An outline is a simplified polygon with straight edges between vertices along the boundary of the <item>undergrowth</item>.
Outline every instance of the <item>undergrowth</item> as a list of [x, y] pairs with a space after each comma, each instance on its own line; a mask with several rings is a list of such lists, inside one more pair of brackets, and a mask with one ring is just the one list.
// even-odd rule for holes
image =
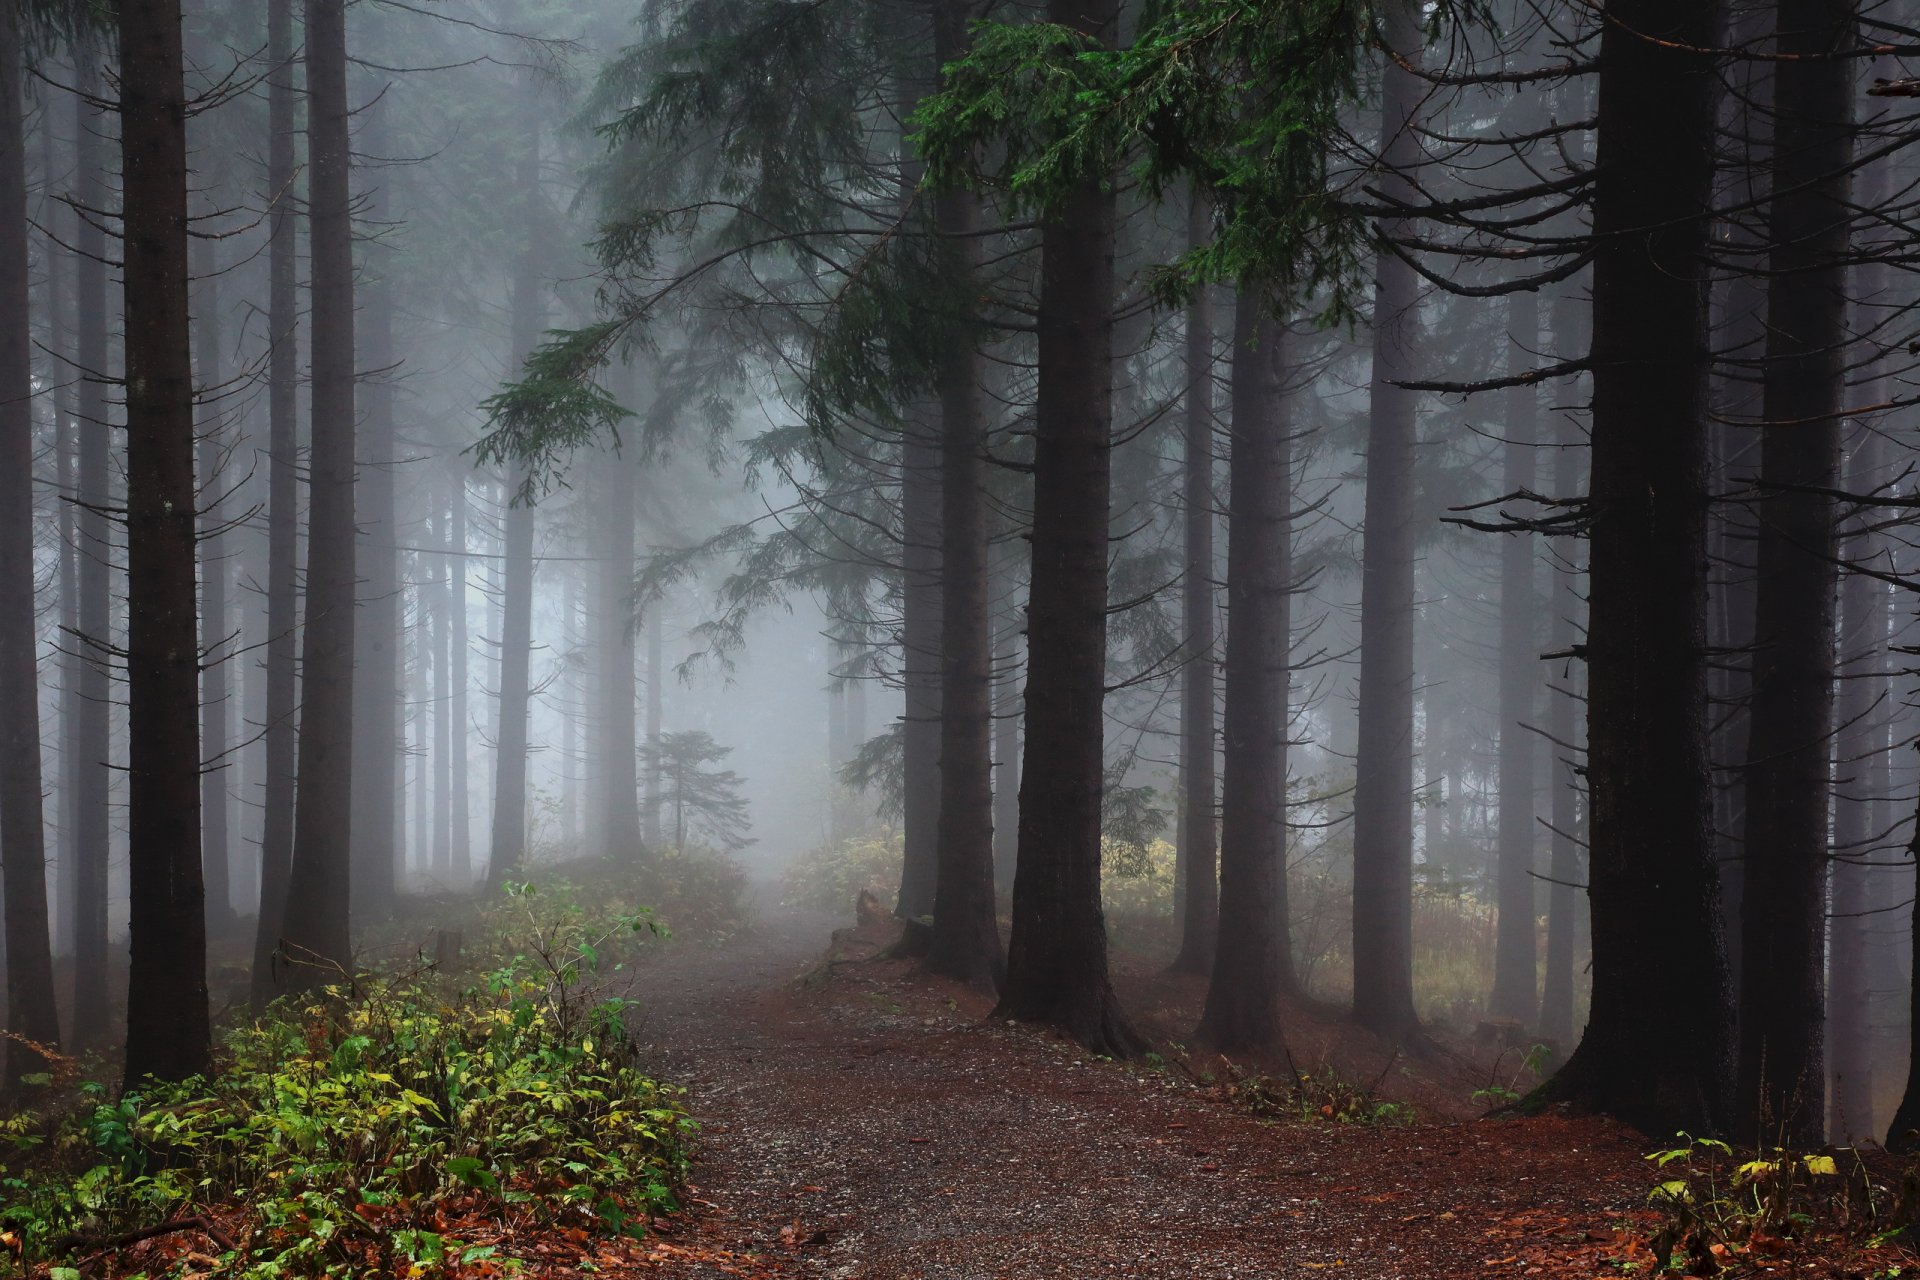
[[1912, 1230], [1920, 1218], [1920, 1187], [1910, 1169], [1898, 1180], [1877, 1174], [1862, 1152], [1844, 1148], [1802, 1152], [1780, 1146], [1767, 1151], [1738, 1153], [1724, 1141], [1681, 1133], [1677, 1145], [1647, 1155], [1659, 1178], [1648, 1199], [1656, 1219], [1646, 1241], [1658, 1268], [1674, 1274], [1709, 1275], [1772, 1271], [1801, 1259], [1829, 1258], [1844, 1250], [1868, 1254], [1890, 1248], [1905, 1256]]
[[1330, 1065], [1324, 1064], [1312, 1071], [1295, 1071], [1291, 1079], [1231, 1072], [1225, 1084], [1231, 1099], [1258, 1116], [1372, 1126], [1404, 1126], [1414, 1123], [1415, 1113], [1410, 1104], [1382, 1097], [1377, 1090], [1386, 1073], [1368, 1085], [1341, 1077]]
[[659, 932], [649, 914], [608, 912], [517, 884], [485, 914], [488, 928], [459, 974], [419, 964], [304, 997], [284, 997], [262, 1018], [229, 1031], [215, 1075], [176, 1084], [151, 1083], [114, 1100], [102, 1086], [43, 1076], [41, 1103], [0, 1123], [0, 1268], [52, 1264], [55, 1280], [144, 1230], [192, 1221], [219, 1256], [191, 1254], [152, 1275], [218, 1274], [247, 1278], [507, 1272], [518, 1265], [468, 1229], [491, 1221], [603, 1234], [638, 1234], [653, 1215], [675, 1209], [692, 1127], [677, 1091], [642, 1072], [626, 1026], [632, 1002], [607, 990], [606, 979], [633, 944]]

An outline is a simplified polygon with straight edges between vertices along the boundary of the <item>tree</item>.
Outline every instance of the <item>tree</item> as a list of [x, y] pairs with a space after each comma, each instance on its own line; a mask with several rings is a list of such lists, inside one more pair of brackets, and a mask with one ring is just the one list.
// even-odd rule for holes
[[[1536, 595], [1534, 534], [1528, 529], [1504, 534], [1500, 559], [1500, 662], [1499, 815], [1496, 894], [1498, 907], [1494, 983], [1488, 1006], [1492, 1014], [1531, 1022], [1538, 1007], [1535, 912], [1535, 810], [1534, 779], [1537, 646], [1534, 625], [1539, 603]], [[1533, 490], [1535, 482], [1534, 453], [1538, 411], [1537, 391], [1531, 384], [1508, 388], [1501, 490], [1510, 495]], [[1523, 289], [1508, 296], [1508, 347], [1510, 372], [1521, 372], [1539, 348], [1538, 294]]]
[[110, 526], [112, 426], [106, 388], [109, 381], [105, 155], [101, 114], [93, 105], [102, 88], [97, 52], [89, 40], [76, 43], [75, 146], [76, 202], [82, 211], [76, 225], [76, 362], [79, 368], [77, 475], [78, 636], [71, 638], [80, 657], [75, 757], [70, 778], [75, 788], [75, 879], [73, 1044], [94, 1047], [107, 1037], [109, 1018], [109, 878], [112, 678], [109, 669], [114, 541]]
[[[1402, 385], [1411, 376], [1418, 323], [1418, 284], [1411, 264], [1403, 255], [1382, 249], [1374, 271], [1373, 349], [1366, 459], [1356, 774], [1353, 827], [1353, 1011], [1360, 1023], [1382, 1034], [1401, 1038], [1418, 1030], [1412, 995], [1412, 796], [1416, 421], [1414, 392]], [[1413, 201], [1412, 168], [1421, 151], [1414, 121], [1424, 88], [1407, 66], [1417, 59], [1420, 39], [1415, 13], [1407, 0], [1393, 0], [1383, 15], [1382, 37], [1391, 56], [1384, 70], [1379, 185], [1388, 200]], [[1386, 228], [1386, 234], [1405, 234], [1403, 226]]]
[[10, 1090], [22, 1075], [47, 1066], [38, 1046], [55, 1053], [60, 1041], [47, 913], [35, 597], [33, 371], [28, 317], [30, 280], [22, 80], [25, 63], [25, 13], [12, 4], [0, 16], [0, 305], [13, 319], [0, 328], [0, 881], [4, 885], [8, 1028], [4, 1083]]
[[179, 0], [123, 0], [117, 10], [123, 195], [127, 437], [128, 629], [126, 661], [130, 725], [128, 817], [132, 953], [124, 1076], [130, 1088], [148, 1076], [176, 1080], [207, 1071], [211, 1047], [207, 989], [197, 719], [200, 674], [195, 571], [194, 383], [189, 338], [187, 114]]
[[310, 185], [308, 205], [312, 294], [310, 501], [294, 834], [282, 937], [288, 987], [305, 989], [337, 979], [351, 969], [350, 906], [355, 597], [356, 363], [352, 240], [350, 107], [347, 92], [346, 0], [305, 0]]
[[206, 240], [199, 256], [195, 334], [200, 414], [198, 451], [201, 557], [199, 630], [203, 664], [200, 714], [202, 750], [207, 760], [202, 772], [202, 858], [209, 932], [217, 937], [229, 933], [236, 923], [231, 901], [228, 796], [230, 730], [227, 660], [219, 655], [229, 642], [227, 617], [228, 577], [226, 519], [220, 499], [228, 447], [220, 403], [226, 393], [218, 254]]
[[[993, 859], [993, 694], [988, 546], [983, 459], [986, 446], [979, 331], [971, 299], [978, 296], [977, 267], [980, 219], [977, 196], [957, 187], [936, 194], [934, 215], [952, 313], [946, 342], [935, 375], [941, 422], [940, 582], [941, 586], [940, 780], [933, 924], [927, 961], [930, 970], [988, 989], [997, 989], [1005, 968], [996, 912]], [[964, 53], [973, 6], [968, 0], [934, 0], [932, 59], [942, 67]]]
[[293, 848], [299, 694], [298, 680], [299, 466], [298, 456], [296, 228], [293, 189], [296, 147], [293, 0], [268, 0], [267, 89], [269, 108], [266, 185], [270, 198], [268, 252], [268, 567], [266, 597], [266, 678], [260, 891], [250, 995], [256, 1012], [281, 988], [274, 964], [282, 933]]
[[1825, 975], [1829, 779], [1834, 688], [1835, 502], [1825, 492], [1838, 482], [1842, 405], [1848, 373], [1847, 271], [1854, 73], [1836, 53], [1857, 43], [1851, 0], [1784, 0], [1777, 8], [1777, 35], [1783, 60], [1775, 72], [1774, 192], [1767, 220], [1768, 269], [1766, 354], [1762, 372], [1762, 430], [1753, 667], [1746, 793], [1748, 821], [1741, 926], [1738, 1089], [1735, 1115], [1760, 1126], [1758, 1140], [1817, 1143], [1825, 1139]]
[[740, 849], [753, 841], [745, 834], [750, 825], [747, 800], [738, 793], [745, 781], [732, 771], [709, 768], [729, 756], [733, 749], [721, 747], [702, 730], [662, 734], [657, 744], [648, 744], [643, 753], [650, 768], [656, 769], [663, 783], [656, 808], [663, 816], [670, 815], [674, 850], [685, 852], [689, 834], [705, 836], [724, 850]]
[[1229, 494], [1224, 745], [1221, 798], [1220, 907], [1217, 949], [1198, 1038], [1227, 1051], [1269, 1046], [1280, 1036], [1278, 996], [1295, 985], [1286, 920], [1286, 792], [1290, 654], [1292, 424], [1285, 409], [1287, 334], [1262, 289], [1244, 288], [1236, 311]]
[[[1041, 230], [1029, 643], [1019, 841], [1007, 970], [996, 1015], [1059, 1026], [1093, 1051], [1129, 1057], [1141, 1044], [1110, 989], [1100, 893], [1111, 407], [1111, 360], [1115, 197], [1100, 174], [1081, 175], [1046, 213]], [[1098, 47], [1113, 41], [1118, 4], [1050, 0], [1047, 17]]]
[[600, 739], [596, 753], [602, 805], [601, 824], [605, 856], [629, 862], [639, 857], [643, 849], [638, 789], [636, 728], [637, 714], [635, 631], [640, 622], [633, 610], [633, 585], [636, 563], [635, 527], [637, 471], [625, 456], [614, 456], [600, 468], [602, 483], [597, 509], [599, 570], [598, 629], [597, 648], [602, 683], [599, 697]]
[[939, 427], [930, 406], [919, 402], [907, 408], [901, 427], [900, 467], [901, 675], [906, 692], [901, 733], [905, 782], [903, 801], [903, 865], [895, 915], [916, 921], [933, 913], [938, 871], [942, 689], [941, 484]]
[[1602, 26], [1593, 221], [1593, 379], [1588, 672], [1590, 898], [1593, 940], [1592, 1012], [1580, 1045], [1542, 1094], [1611, 1113], [1648, 1132], [1709, 1131], [1726, 1124], [1730, 1038], [1727, 987], [1709, 817], [1704, 636], [1706, 296], [1697, 267], [1705, 248], [1713, 146], [1713, 82], [1719, 6], [1712, 0], [1611, 0]]
[[[532, 630], [534, 511], [525, 483], [511, 486], [513, 496], [504, 517], [504, 570], [500, 648], [499, 726], [488, 886], [496, 889], [518, 872], [525, 855], [527, 814], [527, 766]], [[530, 352], [545, 321], [545, 309], [534, 244], [523, 248], [514, 262], [509, 302], [512, 354], [517, 360]], [[539, 143], [537, 130], [524, 147], [516, 171], [516, 187], [530, 201], [538, 197]]]
[[[1180, 866], [1181, 948], [1171, 967], [1178, 972], [1206, 973], [1213, 967], [1219, 905], [1216, 793], [1214, 522], [1213, 322], [1210, 290], [1195, 289], [1187, 309], [1183, 475], [1184, 520], [1182, 598], [1185, 651], [1181, 696], [1180, 784], [1181, 788]], [[1190, 197], [1188, 240], [1195, 244], [1204, 243], [1211, 231], [1211, 202], [1197, 192]]]

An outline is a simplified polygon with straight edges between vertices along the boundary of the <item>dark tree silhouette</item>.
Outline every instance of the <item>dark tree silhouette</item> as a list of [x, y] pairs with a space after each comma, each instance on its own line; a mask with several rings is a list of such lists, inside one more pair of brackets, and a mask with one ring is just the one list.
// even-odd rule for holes
[[12, 4], [0, 17], [0, 309], [12, 318], [0, 328], [0, 881], [4, 885], [8, 1032], [33, 1043], [8, 1038], [3, 1082], [10, 1089], [23, 1074], [47, 1068], [34, 1043], [57, 1051], [59, 1038], [48, 921], [37, 656], [34, 536], [34, 394], [29, 313], [30, 277], [22, 80], [25, 63], [25, 13]]
[[[1041, 230], [1028, 670], [1018, 847], [1007, 974], [997, 1015], [1061, 1027], [1091, 1050], [1127, 1056], [1141, 1045], [1111, 992], [1100, 891], [1108, 535], [1111, 458], [1115, 197], [1108, 184], [1095, 177], [1081, 179], [1050, 209]], [[1113, 39], [1120, 9], [1112, 0], [1049, 0], [1048, 18], [1106, 44]]]
[[125, 1066], [128, 1087], [149, 1076], [174, 1080], [206, 1072], [211, 1048], [207, 987], [197, 720], [200, 675], [196, 611], [196, 531], [194, 385], [189, 340], [188, 172], [181, 18], [179, 0], [124, 0], [117, 9], [122, 163], [127, 434], [128, 628], [126, 659], [129, 724], [128, 858], [132, 945]]
[[1582, 1042], [1543, 1094], [1611, 1113], [1650, 1132], [1708, 1131], [1725, 1124], [1730, 1044], [1727, 986], [1709, 816], [1704, 635], [1706, 500], [1706, 297], [1698, 266], [1705, 247], [1713, 151], [1713, 59], [1718, 13], [1714, 0], [1612, 0], [1602, 27], [1593, 226], [1593, 367], [1589, 667], [1590, 896], [1594, 955], [1591, 1015]]
[[1226, 1051], [1271, 1046], [1280, 1036], [1278, 997], [1295, 985], [1286, 921], [1286, 733], [1289, 716], [1292, 425], [1285, 407], [1288, 338], [1267, 297], [1255, 288], [1241, 290], [1234, 331], [1227, 578], [1228, 620], [1224, 675], [1225, 712], [1221, 808], [1219, 929], [1215, 962], [1197, 1037]]
[[351, 968], [350, 905], [355, 598], [356, 362], [351, 210], [351, 155], [345, 0], [305, 0], [310, 186], [308, 208], [311, 266], [311, 423], [309, 527], [293, 848], [282, 930], [285, 986], [298, 990], [337, 980]]

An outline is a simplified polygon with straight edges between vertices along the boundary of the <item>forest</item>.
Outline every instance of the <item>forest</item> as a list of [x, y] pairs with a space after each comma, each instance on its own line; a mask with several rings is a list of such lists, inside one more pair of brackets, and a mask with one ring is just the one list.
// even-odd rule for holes
[[1920, 453], [1920, 2], [1889, 0], [0, 0], [0, 1278], [773, 1276], [787, 1278], [1784, 1275], [1882, 1280], [1920, 1272]]

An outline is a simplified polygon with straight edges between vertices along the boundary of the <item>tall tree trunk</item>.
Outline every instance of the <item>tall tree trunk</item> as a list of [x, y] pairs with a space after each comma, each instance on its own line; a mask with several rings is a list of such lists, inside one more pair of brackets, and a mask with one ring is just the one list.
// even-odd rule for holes
[[1696, 50], [1711, 47], [1718, 29], [1716, 0], [1611, 0], [1602, 34], [1595, 203], [1589, 678], [1590, 888], [1593, 946], [1592, 1012], [1582, 1042], [1545, 1092], [1617, 1116], [1648, 1132], [1707, 1131], [1726, 1123], [1729, 1039], [1727, 993], [1709, 815], [1704, 636], [1706, 299], [1699, 266], [1706, 242], [1713, 143], [1713, 60]]
[[351, 970], [350, 907], [355, 596], [356, 360], [350, 181], [351, 174], [345, 0], [305, 0], [310, 183], [309, 212], [312, 337], [309, 539], [293, 852], [284, 911], [285, 984], [297, 991], [338, 980]]
[[[1093, 1051], [1128, 1056], [1141, 1045], [1110, 989], [1100, 889], [1112, 384], [1111, 367], [1116, 198], [1105, 182], [1091, 177], [1076, 184], [1042, 225], [1028, 666], [1018, 851], [1007, 971], [997, 1015], [1058, 1026]], [[1120, 12], [1116, 0], [1049, 0], [1048, 17], [1106, 44], [1112, 41]]]
[[256, 1012], [282, 988], [274, 967], [282, 933], [293, 844], [298, 715], [299, 511], [297, 229], [293, 185], [295, 174], [295, 62], [291, 0], [268, 0], [268, 171], [269, 223], [268, 384], [269, 388], [267, 637], [260, 885], [251, 994]]
[[4, 885], [8, 1033], [4, 1082], [9, 1091], [24, 1074], [46, 1070], [50, 1063], [34, 1046], [58, 1050], [59, 1032], [48, 921], [35, 601], [33, 369], [29, 318], [30, 278], [22, 78], [25, 63], [22, 15], [11, 6], [0, 14], [0, 310], [14, 318], [0, 327], [0, 880]]
[[229, 656], [227, 541], [221, 499], [227, 480], [226, 464], [229, 453], [222, 408], [225, 377], [218, 255], [213, 241], [200, 241], [195, 333], [199, 390], [198, 462], [201, 516], [199, 633], [204, 666], [200, 694], [201, 744], [204, 760], [201, 781], [202, 858], [208, 934], [219, 938], [231, 934], [237, 923], [232, 907], [228, 796], [230, 774]]
[[[638, 473], [628, 458], [614, 457], [600, 468], [606, 489], [602, 498], [597, 645], [602, 681], [598, 704], [601, 727], [597, 769], [604, 812], [600, 815], [605, 857], [629, 862], [657, 854], [657, 850], [643, 845], [638, 788], [636, 730], [638, 721], [634, 587], [636, 557], [635, 496]], [[637, 371], [631, 380], [637, 387]]]
[[[1019, 623], [1011, 622], [1002, 627], [995, 657], [994, 752], [994, 854], [996, 891], [1010, 892], [1017, 862], [1019, 795], [1021, 682], [1019, 676]], [[1019, 589], [1012, 563], [1018, 544], [1008, 539], [994, 557], [999, 566], [997, 595], [1010, 596]]]
[[[1504, 534], [1501, 548], [1499, 790], [1495, 972], [1489, 1008], [1493, 1014], [1531, 1022], [1538, 1007], [1535, 895], [1535, 778], [1538, 645], [1534, 626], [1539, 607], [1535, 579], [1535, 539], [1531, 533]], [[1507, 399], [1502, 490], [1509, 494], [1534, 489], [1538, 399], [1535, 386], [1511, 387]], [[1508, 296], [1508, 371], [1517, 373], [1532, 363], [1539, 348], [1538, 294], [1526, 290]]]
[[431, 846], [426, 861], [427, 878], [438, 886], [449, 886], [452, 868], [452, 756], [457, 742], [464, 743], [465, 726], [456, 726], [451, 714], [452, 692], [450, 678], [453, 576], [464, 568], [450, 537], [451, 500], [435, 511], [434, 522], [441, 555], [431, 589], [432, 660], [433, 676], [430, 702], [433, 709], [432, 779], [433, 807]]
[[939, 430], [931, 406], [916, 404], [907, 413], [901, 450], [902, 558], [902, 668], [905, 687], [903, 735], [904, 804], [902, 877], [894, 914], [913, 921], [932, 914], [937, 879], [940, 790], [942, 594], [941, 581], [942, 490]]
[[[1182, 671], [1180, 749], [1181, 814], [1177, 886], [1182, 945], [1171, 967], [1176, 972], [1206, 973], [1212, 970], [1219, 923], [1216, 790], [1214, 523], [1216, 498], [1214, 492], [1213, 323], [1211, 290], [1197, 287], [1188, 303], [1185, 354], [1186, 395], [1183, 470], [1184, 559], [1182, 597], [1185, 666]], [[1198, 191], [1190, 197], [1187, 243], [1200, 246], [1211, 238], [1212, 203]]]
[[[521, 476], [512, 477], [509, 487], [513, 495], [504, 516], [504, 551], [499, 706], [494, 807], [487, 886], [495, 891], [522, 867], [525, 858], [527, 831], [527, 792], [532, 602], [534, 582], [534, 512], [530, 499], [521, 500]], [[510, 316], [512, 356], [516, 363], [531, 351], [545, 322], [545, 305], [534, 247], [525, 246], [515, 264], [511, 285]], [[539, 170], [539, 141], [537, 131], [524, 148], [515, 185], [521, 193], [535, 193]]]
[[661, 794], [661, 777], [658, 755], [661, 741], [664, 668], [662, 603], [656, 600], [647, 611], [646, 741], [649, 761], [645, 775], [644, 836], [648, 848], [659, 850], [661, 843], [660, 816]]
[[460, 893], [471, 890], [473, 883], [471, 851], [471, 811], [467, 743], [472, 728], [469, 715], [467, 658], [469, 648], [466, 593], [468, 567], [466, 523], [467, 507], [467, 473], [465, 461], [456, 457], [449, 462], [452, 493], [449, 511], [448, 540], [453, 553], [448, 557], [449, 579], [449, 682], [451, 690], [445, 710], [454, 735], [450, 763], [451, 855], [451, 882]]
[[1278, 996], [1296, 986], [1288, 933], [1285, 877], [1287, 730], [1289, 715], [1292, 426], [1285, 402], [1287, 333], [1263, 290], [1243, 287], [1236, 307], [1228, 524], [1227, 602], [1218, 940], [1211, 981], [1197, 1037], [1227, 1052], [1272, 1045], [1280, 1038]]
[[[935, 377], [940, 410], [940, 506], [941, 668], [937, 866], [928, 969], [985, 989], [997, 989], [1005, 969], [995, 901], [993, 853], [991, 621], [983, 454], [987, 443], [979, 328], [971, 307], [962, 302], [947, 319], [951, 327]], [[975, 193], [955, 187], [935, 195], [935, 223], [941, 237], [950, 297], [969, 300], [977, 294], [979, 207]], [[963, 56], [969, 43], [966, 25], [976, 8], [969, 0], [942, 0], [933, 11], [933, 59], [941, 67]]]
[[[55, 453], [55, 492], [58, 616], [56, 639], [59, 680], [59, 780], [53, 785], [58, 804], [54, 821], [59, 834], [51, 938], [55, 956], [73, 953], [72, 924], [76, 914], [75, 874], [78, 854], [74, 835], [79, 754], [77, 746], [78, 703], [81, 659], [73, 637], [78, 628], [78, 559], [73, 497], [77, 489], [75, 447], [78, 424], [66, 386], [73, 376], [73, 354], [69, 344], [72, 277], [65, 245], [72, 243], [72, 222], [52, 223], [61, 216], [56, 206], [43, 230], [49, 334], [48, 347]], [[58, 131], [49, 107], [42, 129], [44, 178], [50, 191], [58, 168]]]
[[[1827, 963], [1827, 1039], [1830, 1082], [1828, 1138], [1839, 1144], [1876, 1138], [1873, 1111], [1870, 990], [1867, 959], [1868, 926], [1871, 921], [1874, 847], [1879, 835], [1872, 825], [1875, 805], [1871, 778], [1878, 754], [1883, 751], [1886, 708], [1880, 705], [1883, 627], [1880, 609], [1881, 583], [1863, 573], [1849, 573], [1841, 583], [1839, 643], [1847, 675], [1839, 686], [1834, 762], [1835, 778], [1831, 924]], [[1869, 492], [1880, 481], [1879, 431], [1866, 423], [1858, 428], [1845, 486], [1853, 492]], [[1872, 534], [1862, 526], [1850, 530], [1840, 553], [1848, 564], [1865, 564], [1872, 552]]]
[[[1412, 989], [1412, 872], [1414, 637], [1414, 475], [1417, 440], [1414, 394], [1396, 384], [1408, 378], [1419, 324], [1417, 280], [1410, 265], [1395, 253], [1382, 252], [1376, 260], [1370, 414], [1366, 462], [1356, 773], [1353, 830], [1353, 1013], [1361, 1024], [1384, 1035], [1400, 1037], [1417, 1029]], [[1421, 153], [1412, 122], [1428, 90], [1423, 81], [1390, 62], [1384, 70], [1381, 189], [1393, 198], [1414, 199], [1408, 170]], [[1401, 58], [1418, 59], [1421, 44], [1415, 15], [1407, 0], [1394, 0], [1384, 15], [1385, 44]]]
[[180, 0], [123, 0], [117, 9], [123, 198], [129, 575], [126, 662], [130, 726], [128, 829], [132, 921], [125, 1078], [129, 1088], [148, 1076], [176, 1081], [208, 1070], [211, 1046], [206, 967], [197, 720], [199, 678], [195, 567], [194, 385], [189, 340], [188, 178]]
[[101, 139], [104, 118], [90, 103], [102, 91], [97, 52], [84, 40], [76, 46], [75, 142], [77, 202], [91, 214], [79, 218], [75, 233], [78, 390], [77, 568], [79, 676], [75, 763], [75, 878], [73, 1044], [82, 1048], [98, 1046], [108, 1034], [110, 1004], [108, 937], [112, 681], [105, 657], [111, 641], [111, 579], [115, 549], [107, 508], [114, 501], [110, 471], [111, 424], [105, 391], [109, 375], [106, 247], [107, 158]]
[[1824, 1000], [1830, 757], [1834, 690], [1835, 502], [1809, 487], [1832, 489], [1839, 474], [1841, 402], [1845, 393], [1853, 67], [1836, 52], [1852, 45], [1855, 29], [1852, 0], [1783, 0], [1776, 11], [1781, 62], [1775, 72], [1774, 198], [1769, 212], [1768, 354], [1763, 372], [1762, 494], [1758, 500], [1757, 588], [1747, 795], [1746, 883], [1741, 915], [1740, 1049], [1736, 1116], [1760, 1127], [1740, 1137], [1818, 1144], [1825, 1136]]
[[[391, 253], [372, 242], [362, 256], [366, 275], [360, 284], [361, 337], [358, 362], [368, 376], [358, 392], [361, 413], [356, 501], [356, 568], [360, 581], [354, 640], [351, 849], [353, 917], [360, 921], [383, 920], [392, 914], [396, 890], [396, 861], [404, 858], [394, 833], [404, 808], [406, 777], [401, 765], [405, 729], [403, 719], [404, 615], [395, 488], [393, 296]], [[363, 146], [376, 155], [385, 151], [382, 103], [372, 106]], [[379, 196], [369, 196], [366, 218], [381, 218]]]
[[[1546, 956], [1540, 1017], [1540, 1033], [1561, 1048], [1571, 1045], [1574, 1034], [1576, 921], [1584, 906], [1577, 888], [1581, 876], [1579, 846], [1576, 839], [1583, 760], [1578, 752], [1580, 693], [1574, 661], [1569, 655], [1555, 669], [1558, 685], [1549, 690], [1548, 724], [1551, 827]], [[1582, 635], [1576, 546], [1563, 543], [1554, 558], [1553, 585], [1549, 608], [1550, 652], [1571, 655]], [[1582, 425], [1575, 413], [1562, 411], [1557, 425], [1553, 491], [1557, 498], [1574, 499], [1581, 493]], [[1587, 355], [1586, 304], [1568, 288], [1554, 301], [1553, 314], [1554, 343], [1563, 360]]]

